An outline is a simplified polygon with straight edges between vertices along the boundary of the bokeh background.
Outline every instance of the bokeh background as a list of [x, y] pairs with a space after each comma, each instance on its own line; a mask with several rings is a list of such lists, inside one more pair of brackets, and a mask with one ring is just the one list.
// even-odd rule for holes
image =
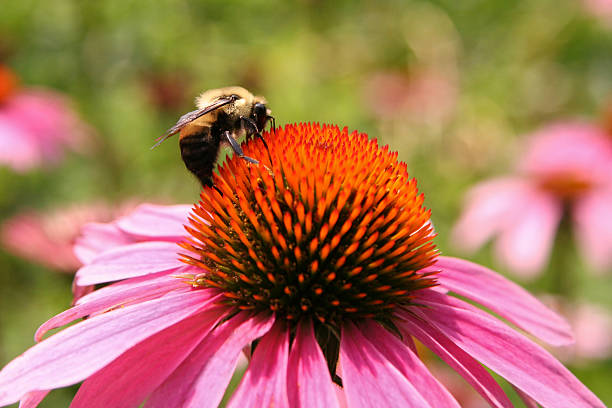
[[[284, 2], [255, 0], [247, 2], [162, 0], [155, 2], [140, 0], [95, 2], [25, 0], [2, 3], [0, 15], [0, 62], [18, 76], [21, 88], [43, 87], [63, 93], [86, 126], [84, 147], [67, 152], [61, 160], [23, 171], [0, 165], [0, 224], [28, 211], [39, 214], [45, 227], [66, 241], [82, 218], [108, 220], [138, 202], [191, 203], [197, 200], [200, 185], [183, 167], [175, 138], [150, 151], [153, 142], [185, 112], [193, 109], [193, 100], [202, 90], [237, 84], [266, 97], [279, 125], [300, 121], [328, 122], [366, 132], [398, 152], [425, 195], [438, 234], [437, 243], [443, 254], [465, 256], [450, 243], [451, 227], [459, 216], [465, 192], [477, 181], [510, 172], [526, 134], [554, 120], [579, 118], [604, 127], [612, 123], [612, 7], [607, 0], [466, 0], [354, 2], [349, 0]], [[2, 366], [33, 344], [33, 335], [38, 325], [70, 305], [73, 266], [49, 262], [39, 251], [35, 226], [10, 242], [35, 254], [30, 260], [18, 255], [8, 242], [0, 250], [0, 362]], [[533, 281], [518, 281], [537, 294], [554, 294], [592, 302], [609, 314], [612, 309], [612, 275], [593, 275], [570, 239], [560, 239], [547, 272]], [[612, 360], [605, 353], [597, 358], [567, 358], [567, 365], [606, 403], [612, 403]], [[66, 407], [77, 387], [52, 392], [41, 406]], [[469, 258], [505, 273], [487, 246]], [[561, 263], [571, 276], [571, 293], [559, 293], [557, 267]]]

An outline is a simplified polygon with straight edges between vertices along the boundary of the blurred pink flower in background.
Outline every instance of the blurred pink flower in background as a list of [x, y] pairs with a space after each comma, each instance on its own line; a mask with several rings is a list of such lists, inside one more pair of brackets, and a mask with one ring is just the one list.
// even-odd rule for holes
[[612, 316], [608, 310], [598, 305], [588, 303], [584, 303], [572, 308], [568, 314], [568, 318], [573, 328], [576, 341], [574, 345], [566, 346], [570, 350], [571, 356], [565, 359], [572, 358], [573, 361], [600, 359], [609, 358], [612, 354]]
[[[28, 211], [20, 213], [5, 221], [0, 230], [0, 241], [7, 251], [30, 261], [36, 262], [52, 269], [67, 273], [73, 273], [84, 263], [73, 253], [73, 245], [83, 226], [88, 223], [95, 222], [108, 222], [133, 207], [133, 204], [126, 203], [119, 207], [113, 207], [107, 204], [97, 203], [71, 205], [67, 208], [50, 212], [40, 212]], [[83, 259], [87, 260], [86, 255]]]
[[573, 344], [563, 346], [556, 349], [552, 352], [564, 361], [574, 364], [584, 364], [590, 361], [606, 359], [612, 355], [612, 314], [604, 307], [588, 302], [569, 301], [557, 296], [543, 296], [542, 301], [560, 314], [566, 317], [573, 329], [575, 340]]
[[394, 71], [374, 73], [365, 84], [364, 97], [366, 104], [376, 117], [388, 119], [416, 120], [420, 122], [435, 123], [448, 119], [456, 104], [458, 91], [456, 83], [450, 75], [430, 69], [416, 69], [409, 73], [395, 72]]
[[68, 149], [81, 152], [85, 150], [92, 133], [91, 129], [76, 116], [65, 97], [53, 91], [33, 88], [20, 88], [16, 77], [7, 67], [0, 64], [0, 164], [6, 165], [19, 172], [28, 171], [43, 164], [56, 162], [62, 158], [64, 150]]
[[608, 23], [612, 22], [612, 0], [583, 0], [584, 8], [594, 16], [600, 18]]
[[493, 179], [478, 184], [468, 193], [465, 208], [453, 231], [453, 239], [457, 246], [467, 251], [474, 251], [496, 235], [495, 250], [499, 259], [515, 273], [527, 278], [534, 277], [546, 266], [561, 218], [566, 215], [571, 217], [577, 242], [587, 262], [598, 272], [607, 271], [612, 265], [612, 137], [600, 128], [581, 122], [555, 123], [529, 136], [525, 154], [519, 159], [517, 175]]
[[[70, 407], [109, 406], [137, 407], [145, 400], [149, 407], [216, 407], [221, 400], [242, 352], [248, 347], [251, 359], [228, 407], [339, 407], [342, 401], [353, 407], [381, 406], [458, 407], [457, 401], [417, 356], [413, 338], [423, 343], [463, 377], [491, 406], [512, 407], [506, 394], [484, 366], [509, 381], [543, 406], [604, 407], [602, 402], [544, 349], [484, 310], [447, 293], [454, 292], [484, 306], [550, 345], [566, 345], [574, 339], [566, 322], [523, 289], [487, 268], [456, 258], [438, 256], [423, 198], [397, 156], [364, 135], [330, 126], [302, 124], [263, 134], [270, 150], [253, 138], [244, 145], [245, 154], [255, 157], [275, 156], [275, 167], [247, 165], [235, 154], [219, 170], [214, 182], [224, 194], [207, 188], [196, 207], [143, 205], [113, 223], [88, 225], [76, 247], [85, 264], [75, 275], [76, 286], [107, 285], [80, 298], [75, 306], [46, 321], [36, 333], [37, 344], [0, 370], [0, 405], [27, 400], [34, 406], [51, 390], [83, 381]], [[81, 318], [86, 318], [41, 341], [46, 332]], [[374, 176], [363, 178], [366, 165]], [[332, 189], [338, 197], [327, 201]]]

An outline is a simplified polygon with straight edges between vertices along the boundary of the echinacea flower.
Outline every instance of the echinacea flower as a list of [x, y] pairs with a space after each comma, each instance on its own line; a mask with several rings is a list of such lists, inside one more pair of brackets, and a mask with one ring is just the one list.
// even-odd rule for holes
[[66, 99], [58, 93], [48, 90], [29, 88], [20, 88], [16, 77], [7, 67], [0, 64], [0, 164], [6, 165], [19, 172], [27, 171], [44, 164], [54, 163], [62, 158], [64, 150], [82, 151], [86, 146], [91, 131], [87, 125], [79, 119], [70, 107]]
[[519, 162], [517, 175], [492, 179], [476, 185], [468, 194], [466, 207], [455, 227], [453, 234], [457, 245], [468, 251], [474, 251], [496, 234], [495, 249], [499, 259], [514, 272], [525, 277], [532, 277], [539, 273], [546, 265], [559, 223], [565, 214], [572, 218], [577, 241], [586, 259], [596, 271], [607, 271], [612, 265], [612, 165], [612, 137], [597, 127], [583, 123], [558, 123], [545, 128], [531, 136], [525, 153]]
[[[451, 291], [479, 303], [544, 341], [561, 346], [572, 340], [568, 324], [524, 290], [490, 270], [463, 260], [439, 256], [433, 242], [434, 232], [414, 179], [409, 178], [404, 162], [364, 134], [350, 133], [333, 126], [298, 124], [264, 134], [270, 156], [259, 139], [244, 143], [244, 153], [262, 162], [255, 166], [233, 156], [213, 179], [219, 190], [205, 188], [200, 201], [188, 214], [184, 207], [142, 207], [111, 225], [90, 229], [80, 244], [92, 254], [99, 239], [105, 246], [76, 274], [76, 285], [110, 284], [79, 299], [75, 306], [45, 322], [35, 335], [39, 342], [0, 371], [0, 405], [23, 399], [33, 407], [49, 390], [83, 381], [71, 407], [135, 407], [144, 402], [146, 407], [214, 407], [219, 404], [243, 350], [250, 356], [248, 367], [228, 407], [339, 407], [340, 401], [350, 407], [457, 407], [457, 402], [418, 358], [413, 339], [420, 341], [460, 374], [493, 407], [510, 407], [510, 400], [482, 363], [543, 406], [602, 407], [602, 403], [552, 356], [521, 333], [469, 303], [449, 295]], [[87, 318], [43, 340], [44, 333], [83, 317]], [[122, 244], [135, 238], [142, 242]]]

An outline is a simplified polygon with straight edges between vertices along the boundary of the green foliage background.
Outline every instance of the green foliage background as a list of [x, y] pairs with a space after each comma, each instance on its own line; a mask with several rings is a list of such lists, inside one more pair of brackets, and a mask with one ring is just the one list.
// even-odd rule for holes
[[[23, 83], [54, 88], [69, 95], [83, 118], [98, 130], [96, 149], [87, 156], [71, 155], [58, 167], [19, 175], [0, 167], [0, 221], [29, 207], [39, 210], [58, 209], [73, 203], [102, 200], [112, 203], [132, 199], [170, 203], [196, 202], [199, 184], [185, 170], [173, 140], [151, 151], [152, 142], [184, 112], [192, 109], [193, 98], [204, 89], [239, 84], [266, 97], [279, 124], [301, 121], [329, 122], [363, 131], [391, 146], [418, 180], [439, 235], [438, 244], [443, 253], [458, 255], [449, 243], [449, 232], [460, 211], [463, 192], [476, 181], [511, 171], [513, 158], [525, 134], [554, 119], [580, 117], [599, 122], [612, 94], [612, 22], [589, 15], [578, 0], [464, 0], [359, 2], [355, 1], [185, 1], [181, 0], [61, 1], [22, 0], [3, 3], [0, 15], [0, 49], [5, 49], [5, 62], [20, 75]], [[0, 362], [2, 366], [33, 344], [33, 334], [38, 325], [70, 304], [70, 278], [0, 250]], [[418, 115], [395, 118], [380, 117], [370, 109], [367, 83], [377, 73], [393, 71], [409, 74], [421, 70], [433, 70], [450, 79], [458, 95], [451, 112], [436, 120], [426, 120]], [[575, 278], [574, 296], [612, 308], [610, 276], [593, 278], [571, 243], [566, 241], [555, 253], [570, 253], [563, 263]], [[570, 367], [605, 402], [612, 402], [612, 362], [608, 360]], [[150, 78], [171, 77], [170, 83], [180, 91], [174, 104], [165, 108], [151, 102]], [[52, 392], [41, 406], [66, 406], [77, 387]], [[545, 276], [527, 287], [537, 293], [554, 290], [555, 272], [552, 267]], [[472, 259], [505, 273], [485, 248]]]

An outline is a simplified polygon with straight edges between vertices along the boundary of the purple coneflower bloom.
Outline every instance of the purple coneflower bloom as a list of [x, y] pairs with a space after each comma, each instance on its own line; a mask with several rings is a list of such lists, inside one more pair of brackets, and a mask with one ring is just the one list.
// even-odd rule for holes
[[[76, 249], [93, 256], [76, 274], [76, 286], [111, 283], [79, 299], [74, 307], [43, 323], [36, 336], [39, 343], [8, 364], [0, 373], [0, 405], [21, 400], [33, 407], [49, 390], [82, 382], [72, 407], [214, 407], [220, 402], [242, 352], [251, 358], [241, 382], [229, 403], [229, 407], [363, 407], [458, 407], [458, 403], [418, 358], [413, 339], [417, 339], [459, 373], [493, 407], [510, 407], [509, 398], [481, 363], [507, 380], [523, 393], [544, 406], [600, 407], [604, 404], [544, 349], [494, 316], [450, 294], [456, 293], [487, 307], [510, 322], [548, 343], [559, 345], [573, 341], [567, 323], [518, 286], [487, 269], [463, 260], [437, 255], [429, 211], [423, 207], [423, 197], [397, 156], [364, 135], [329, 126], [298, 124], [265, 134], [272, 163], [261, 141], [252, 139], [244, 145], [244, 153], [262, 162], [255, 166], [233, 156], [213, 179], [220, 192], [206, 187], [194, 209], [145, 205], [115, 223], [90, 226]], [[87, 318], [41, 341], [45, 332], [83, 317]]]
[[575, 122], [550, 125], [530, 137], [527, 148], [518, 165], [518, 174], [489, 180], [476, 185], [468, 194], [466, 207], [455, 227], [453, 234], [457, 245], [468, 251], [474, 251], [492, 237], [496, 236], [495, 249], [499, 259], [514, 272], [525, 277], [532, 277], [540, 273], [547, 263], [559, 223], [565, 213], [571, 218], [578, 243], [587, 260], [597, 272], [607, 271], [612, 265], [612, 165], [612, 138], [601, 129], [588, 124]]

